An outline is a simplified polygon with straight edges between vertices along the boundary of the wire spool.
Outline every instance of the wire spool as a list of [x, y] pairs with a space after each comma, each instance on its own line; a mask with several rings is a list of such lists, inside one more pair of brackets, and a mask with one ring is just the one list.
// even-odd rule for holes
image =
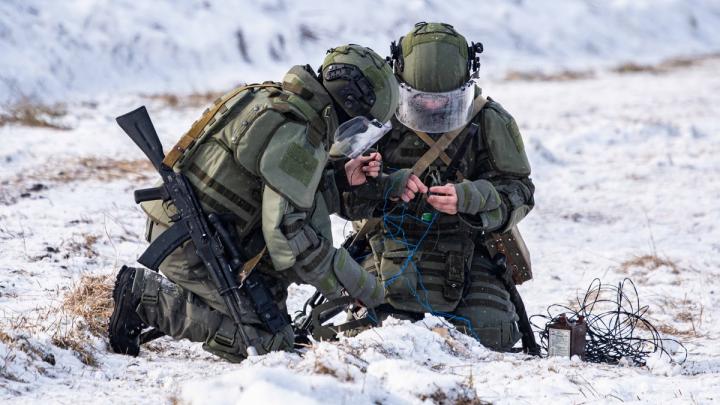
[[[617, 364], [623, 359], [633, 365], [644, 366], [649, 355], [659, 352], [663, 355], [667, 355], [673, 363], [683, 363], [687, 357], [687, 349], [676, 339], [663, 337], [656, 328], [646, 317], [648, 306], [641, 306], [636, 286], [631, 280], [626, 278], [616, 286], [604, 284], [598, 279], [594, 279], [583, 296], [577, 296], [577, 306], [554, 304], [547, 308], [547, 315], [532, 315], [531, 321], [536, 318], [545, 320], [544, 327], [533, 325], [540, 337], [540, 345], [546, 354], [548, 350], [548, 339], [551, 325], [559, 323], [563, 315], [571, 323], [583, 318], [586, 324], [586, 336], [585, 361], [599, 363]], [[679, 345], [683, 354], [680, 360], [665, 347], [668, 342]]]

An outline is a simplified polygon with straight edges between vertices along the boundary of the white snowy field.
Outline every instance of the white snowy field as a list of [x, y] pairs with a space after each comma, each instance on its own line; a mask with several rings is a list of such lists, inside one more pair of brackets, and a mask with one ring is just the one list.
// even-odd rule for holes
[[653, 62], [670, 56], [720, 51], [720, 2], [713, 0], [482, 0], [377, 0], [351, 1], [285, 0], [156, 0], [148, 3], [130, 0], [4, 0], [0, 4], [0, 102], [29, 96], [44, 102], [93, 98], [98, 92], [115, 95], [137, 92], [183, 92], [227, 88], [242, 80], [250, 82], [279, 77], [290, 64], [319, 63], [327, 48], [350, 42], [369, 46], [386, 56], [390, 42], [407, 33], [418, 20], [452, 23], [469, 41], [484, 42], [483, 73], [501, 76], [509, 69], [529, 70], [576, 69], [613, 65], [620, 61]]
[[[495, 354], [433, 317], [414, 324], [396, 322], [335, 343], [321, 343], [299, 354], [275, 353], [251, 359], [239, 365], [229, 364], [204, 353], [199, 345], [162, 338], [133, 358], [109, 353], [104, 339], [89, 333], [82, 318], [61, 306], [83, 276], [113, 275], [122, 264], [131, 264], [143, 250], [143, 214], [132, 202], [131, 191], [155, 181], [140, 152], [114, 123], [114, 117], [146, 102], [166, 148], [195, 120], [204, 107], [170, 108], [159, 100], [129, 96], [68, 105], [68, 114], [54, 120], [70, 130], [8, 126], [0, 127], [0, 388], [2, 403], [154, 402], [272, 404], [369, 403], [689, 403], [717, 403], [720, 398], [720, 317], [713, 311], [720, 306], [720, 162], [720, 76], [720, 59], [710, 59], [659, 73], [618, 74], [605, 71], [590, 79], [550, 82], [482, 80], [483, 90], [516, 116], [531, 160], [536, 188], [536, 207], [521, 226], [533, 255], [535, 279], [519, 287], [530, 314], [543, 313], [548, 304], [569, 302], [596, 277], [613, 284], [628, 276], [637, 284], [641, 303], [650, 305], [649, 316], [665, 335], [683, 341], [689, 353], [685, 364], [671, 364], [666, 357], [653, 357], [646, 367], [599, 365], [561, 359], [536, 359], [517, 354]], [[311, 291], [306, 288], [292, 288], [290, 306], [295, 309]], [[335, 220], [336, 244], [341, 240], [344, 227]]]

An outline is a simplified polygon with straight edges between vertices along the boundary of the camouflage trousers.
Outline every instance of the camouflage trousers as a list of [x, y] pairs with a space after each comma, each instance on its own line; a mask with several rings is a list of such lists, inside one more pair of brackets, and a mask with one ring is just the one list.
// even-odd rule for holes
[[[145, 323], [176, 339], [187, 339], [194, 342], [203, 342], [204, 349], [229, 361], [238, 362], [247, 357], [246, 348], [240, 336], [239, 327], [229, 315], [228, 310], [200, 259], [195, 253], [192, 242], [187, 242], [166, 258], [159, 269], [166, 277], [147, 269], [137, 270], [133, 287], [133, 295], [142, 297], [136, 311]], [[293, 347], [294, 333], [290, 325], [276, 334], [272, 334], [263, 327], [248, 299], [243, 297], [241, 301], [242, 328], [260, 354], [278, 350], [289, 350]], [[269, 286], [280, 309], [286, 312], [285, 303], [287, 286], [277, 279], [273, 285]], [[152, 241], [167, 228], [156, 223], [148, 222], [149, 232]]]
[[502, 283], [495, 275], [490, 274], [489, 270], [480, 264], [476, 260], [470, 270], [470, 284], [466, 295], [460, 301], [453, 314], [461, 318], [450, 320], [457, 325], [458, 329], [476, 338], [485, 346], [495, 350], [506, 351], [512, 348], [521, 336], [517, 325], [518, 317], [509, 295]]
[[375, 273], [379, 271], [385, 284], [388, 303], [376, 309], [379, 318], [384, 319], [390, 316], [404, 319], [419, 320], [427, 313], [437, 313], [452, 322], [460, 330], [477, 339], [485, 346], [494, 350], [507, 351], [521, 338], [517, 325], [518, 317], [509, 295], [501, 281], [490, 270], [489, 260], [481, 249], [474, 250], [472, 246], [459, 245], [455, 242], [439, 242], [432, 251], [418, 251], [409, 265], [407, 259], [407, 249], [385, 240], [382, 253], [368, 258], [362, 263], [367, 270]]

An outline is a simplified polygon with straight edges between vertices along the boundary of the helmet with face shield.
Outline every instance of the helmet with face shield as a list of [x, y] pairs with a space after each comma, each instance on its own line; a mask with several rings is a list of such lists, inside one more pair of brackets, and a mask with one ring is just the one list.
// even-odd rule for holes
[[469, 47], [466, 40], [450, 24], [421, 22], [415, 25], [414, 29], [391, 45], [391, 58], [396, 76], [400, 83], [400, 100], [396, 116], [399, 121], [411, 129], [433, 133], [447, 132], [465, 126], [471, 119], [476, 88], [474, 80], [479, 68], [479, 54], [482, 50], [482, 44], [472, 43]]
[[399, 87], [390, 65], [372, 49], [354, 44], [329, 49], [320, 71], [323, 85], [344, 114], [346, 118], [336, 131], [334, 142], [330, 152], [331, 157], [357, 157], [375, 143], [391, 129], [390, 120], [397, 107]]

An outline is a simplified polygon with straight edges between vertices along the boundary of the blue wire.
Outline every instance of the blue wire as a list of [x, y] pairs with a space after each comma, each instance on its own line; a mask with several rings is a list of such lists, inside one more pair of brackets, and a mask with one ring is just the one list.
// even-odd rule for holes
[[[393, 241], [402, 245], [408, 250], [408, 254], [399, 272], [384, 282], [386, 288], [396, 282], [404, 273], [411, 264], [417, 275], [418, 283], [424, 295], [424, 299], [421, 299], [416, 287], [410, 284], [410, 279], [405, 279], [408, 289], [416, 299], [419, 305], [429, 313], [450, 320], [465, 324], [466, 328], [475, 339], [479, 341], [480, 339], [472, 326], [472, 322], [468, 319], [459, 315], [434, 310], [427, 300], [428, 292], [424, 284], [421, 272], [414, 261], [414, 256], [417, 250], [423, 243], [439, 214], [436, 210], [429, 221], [424, 221], [416, 216], [406, 213], [407, 209], [407, 203], [401, 203], [401, 213], [398, 215], [389, 215], [394, 211], [397, 206], [388, 212], [389, 195], [395, 185], [394, 183], [392, 187], [388, 187], [384, 199], [382, 213], [383, 224], [385, 225], [386, 233]], [[407, 218], [427, 225], [426, 229], [416, 243], [410, 243], [407, 239], [403, 226]], [[373, 323], [377, 323], [376, 319], [368, 314]], [[397, 220], [400, 222], [393, 222]]]

